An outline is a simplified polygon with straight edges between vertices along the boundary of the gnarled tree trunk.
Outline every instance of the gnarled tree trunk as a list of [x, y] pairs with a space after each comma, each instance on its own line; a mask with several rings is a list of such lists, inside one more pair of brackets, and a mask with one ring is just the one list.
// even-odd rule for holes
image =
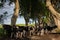
[[28, 26], [28, 21], [29, 20], [25, 19], [25, 26]]
[[52, 14], [53, 15], [54, 15], [55, 24], [56, 24], [59, 29], [60, 29], [60, 14], [56, 11], [51, 3], [51, 0], [46, 0], [46, 7], [49, 9]]
[[14, 25], [16, 25], [16, 23], [19, 11], [19, 1], [17, 0], [15, 0], [15, 8], [14, 13], [11, 19], [11, 23], [12, 27]]

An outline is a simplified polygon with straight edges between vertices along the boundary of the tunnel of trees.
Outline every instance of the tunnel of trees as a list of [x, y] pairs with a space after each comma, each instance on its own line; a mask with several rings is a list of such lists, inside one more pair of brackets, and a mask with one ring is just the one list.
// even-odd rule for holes
[[[29, 19], [33, 19], [31, 20], [35, 21], [35, 24], [37, 20], [38, 22], [38, 24], [39, 26], [42, 21], [42, 24], [47, 23], [47, 25], [57, 25], [60, 30], [60, 24], [59, 26], [60, 22], [59, 19], [60, 21], [60, 16], [59, 12], [60, 4], [59, 6], [60, 1], [58, 0], [9, 0], [10, 1], [9, 5], [12, 4], [13, 1], [15, 3], [15, 7], [13, 15], [11, 19], [11, 25], [16, 25], [16, 21], [18, 16], [19, 15], [24, 17], [26, 26], [28, 26]], [[1, 3], [5, 3], [7, 0], [1, 0], [0, 6], [4, 5]], [[20, 13], [22, 14], [19, 14]]]
[[[28, 26], [29, 20], [32, 19], [35, 22], [35, 26], [39, 25], [38, 26], [45, 26], [48, 25], [48, 26], [53, 26], [56, 25], [58, 27], [58, 29], [60, 29], [60, 5], [59, 4], [60, 4], [60, 0], [10, 0], [8, 1], [9, 2], [9, 5], [13, 3], [16, 5], [14, 6], [15, 8], [14, 8], [14, 13], [13, 13], [13, 16], [11, 17], [11, 26], [13, 26], [16, 25], [16, 22], [19, 14], [19, 16], [23, 16], [25, 21], [25, 25]], [[2, 2], [0, 3], [0, 8], [3, 7], [4, 4], [7, 0], [0, 0]], [[0, 19], [4, 20], [2, 19], [3, 15], [0, 15]], [[6, 16], [6, 14], [7, 12], [5, 12], [5, 14], [4, 14]], [[20, 15], [19, 13], [21, 13]], [[37, 21], [39, 21], [37, 22]], [[37, 24], [37, 23], [39, 23]], [[0, 22], [1, 22], [1, 21]]]

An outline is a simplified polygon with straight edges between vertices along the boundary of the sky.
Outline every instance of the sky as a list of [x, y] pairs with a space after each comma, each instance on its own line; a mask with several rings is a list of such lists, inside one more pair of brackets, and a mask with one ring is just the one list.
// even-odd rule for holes
[[[0, 8], [0, 15], [7, 11], [9, 13], [7, 15], [13, 14], [14, 13], [14, 9], [13, 11], [15, 5], [14, 4], [14, 3], [9, 6], [8, 3], [10, 2], [7, 2], [5, 3], [3, 8]], [[25, 24], [25, 22], [23, 17], [18, 17], [16, 24]], [[6, 18], [8, 19], [4, 20], [4, 24], [11, 24], [11, 19], [12, 15], [8, 17]]]

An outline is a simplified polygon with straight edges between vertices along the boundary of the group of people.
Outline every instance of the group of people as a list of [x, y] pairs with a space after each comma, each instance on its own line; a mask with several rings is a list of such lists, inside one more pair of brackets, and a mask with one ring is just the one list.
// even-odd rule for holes
[[56, 26], [51, 27], [49, 26], [44, 27], [36, 26], [37, 27], [31, 26], [13, 26], [13, 27], [10, 25], [3, 25], [4, 30], [6, 30], [7, 37], [8, 36], [12, 38], [14, 38], [25, 37], [35, 35], [41, 35], [41, 33], [47, 30], [48, 31], [50, 31], [58, 27]]

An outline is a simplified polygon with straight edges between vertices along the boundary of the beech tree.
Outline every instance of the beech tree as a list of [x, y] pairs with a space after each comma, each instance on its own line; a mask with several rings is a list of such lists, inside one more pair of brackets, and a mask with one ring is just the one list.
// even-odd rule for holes
[[19, 9], [20, 11], [19, 4], [19, 0], [15, 0], [14, 4], [15, 2], [15, 9], [13, 15], [11, 19], [11, 23], [12, 27], [14, 25], [16, 25], [16, 21], [19, 14]]
[[[52, 1], [54, 0], [52, 0], [46, 0], [46, 7], [49, 9], [53, 16], [55, 23], [60, 30], [60, 13], [57, 11], [56, 10], [54, 7], [54, 5], [50, 2]], [[59, 1], [57, 0], [55, 0], [55, 1]]]

